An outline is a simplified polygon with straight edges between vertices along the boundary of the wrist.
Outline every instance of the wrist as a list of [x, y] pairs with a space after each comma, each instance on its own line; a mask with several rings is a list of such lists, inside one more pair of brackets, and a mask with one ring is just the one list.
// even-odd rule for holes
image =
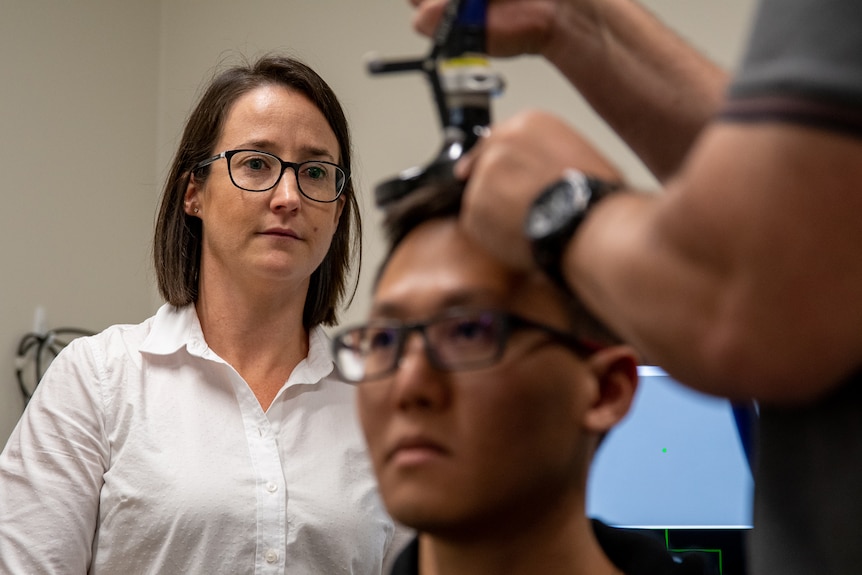
[[564, 256], [574, 235], [590, 211], [598, 202], [609, 194], [621, 188], [619, 183], [600, 180], [573, 169], [567, 169], [561, 179], [546, 187], [534, 201], [527, 213], [524, 224], [524, 233], [530, 245], [535, 263], [551, 279], [566, 290], [571, 291], [565, 279], [563, 268]]

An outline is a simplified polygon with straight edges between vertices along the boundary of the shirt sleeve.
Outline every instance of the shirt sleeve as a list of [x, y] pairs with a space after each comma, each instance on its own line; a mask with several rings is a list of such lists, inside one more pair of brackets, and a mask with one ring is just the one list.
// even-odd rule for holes
[[83, 337], [70, 343], [50, 365], [0, 456], [0, 573], [32, 573], [83, 574], [88, 571], [98, 518], [99, 496], [108, 459], [108, 449], [105, 437], [96, 364]]
[[746, 121], [769, 120], [789, 121], [862, 135], [862, 35], [858, 32], [862, 24], [862, 3], [857, 0], [762, 0], [758, 8], [745, 56], [729, 90], [729, 103], [722, 115], [726, 119]]

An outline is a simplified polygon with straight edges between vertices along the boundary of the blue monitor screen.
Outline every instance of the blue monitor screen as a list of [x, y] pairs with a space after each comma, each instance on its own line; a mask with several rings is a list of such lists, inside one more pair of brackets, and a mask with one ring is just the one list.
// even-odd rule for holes
[[730, 401], [697, 392], [681, 385], [656, 366], [640, 366], [640, 381], [631, 410], [619, 425], [611, 431], [600, 446], [592, 465], [587, 492], [587, 514], [613, 526], [650, 529], [746, 529], [752, 526], [753, 480], [740, 429]]

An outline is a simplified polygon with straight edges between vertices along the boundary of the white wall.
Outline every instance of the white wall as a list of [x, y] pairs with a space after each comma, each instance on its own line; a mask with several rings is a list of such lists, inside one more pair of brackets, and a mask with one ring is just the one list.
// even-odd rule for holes
[[[0, 445], [6, 439], [22, 408], [13, 378], [16, 342], [32, 327], [35, 306], [46, 306], [48, 328], [70, 325], [99, 329], [111, 323], [141, 321], [156, 308], [150, 263], [150, 237], [159, 188], [184, 121], [201, 87], [220, 63], [273, 50], [286, 51], [305, 60], [323, 75], [341, 97], [353, 129], [355, 152], [354, 176], [365, 199], [366, 249], [359, 295], [342, 319], [347, 323], [361, 318], [368, 306], [369, 283], [382, 252], [372, 191], [375, 184], [409, 166], [426, 163], [437, 151], [442, 140], [426, 81], [417, 73], [373, 78], [366, 73], [363, 57], [372, 50], [386, 57], [419, 56], [427, 52], [429, 41], [414, 34], [409, 26], [411, 10], [406, 0], [164, 0], [160, 2], [101, 0], [0, 0], [0, 165], [5, 206], [0, 211], [0, 425]], [[536, 57], [495, 63], [508, 84], [504, 95], [494, 103], [495, 118], [502, 119], [527, 106], [554, 110], [588, 132], [636, 182], [652, 182], [640, 164], [567, 87], [557, 73]], [[738, 59], [754, 0], [650, 0], [645, 3], [717, 62], [730, 66]]]

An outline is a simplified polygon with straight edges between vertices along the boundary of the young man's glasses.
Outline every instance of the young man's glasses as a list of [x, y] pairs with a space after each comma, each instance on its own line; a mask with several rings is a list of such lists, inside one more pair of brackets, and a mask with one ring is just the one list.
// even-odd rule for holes
[[331, 162], [312, 160], [297, 163], [284, 161], [272, 154], [256, 150], [240, 149], [226, 151], [198, 163], [192, 171], [196, 172], [222, 158], [226, 158], [230, 179], [237, 188], [252, 192], [263, 192], [275, 188], [287, 168], [291, 168], [294, 172], [299, 190], [307, 199], [326, 203], [335, 201], [341, 194], [349, 177], [344, 169]]
[[357, 383], [384, 377], [396, 371], [408, 336], [413, 331], [421, 332], [425, 344], [424, 349], [430, 363], [438, 370], [453, 371], [475, 369], [492, 365], [502, 358], [509, 337], [514, 331], [528, 329], [539, 330], [580, 355], [588, 355], [598, 350], [598, 346], [561, 331], [507, 312], [484, 310], [452, 310], [427, 321], [409, 324], [389, 319], [372, 320], [366, 324], [346, 329], [336, 334], [332, 341], [334, 362], [341, 376], [347, 381]]

